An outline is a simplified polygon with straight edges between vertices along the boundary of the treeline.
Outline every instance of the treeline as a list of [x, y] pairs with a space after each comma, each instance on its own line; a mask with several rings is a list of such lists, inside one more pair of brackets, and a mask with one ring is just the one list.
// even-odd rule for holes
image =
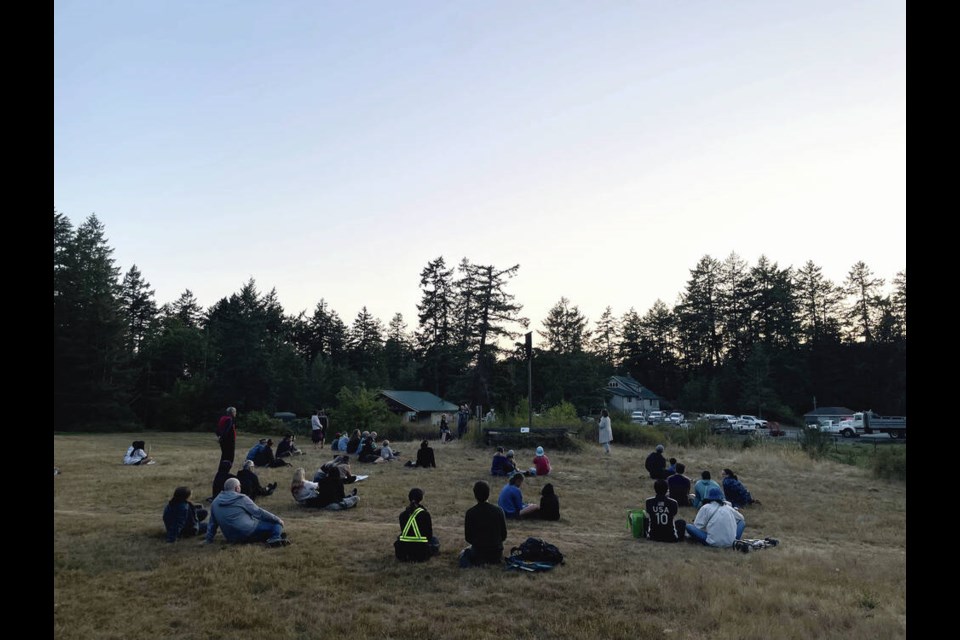
[[[286, 410], [302, 415], [319, 406], [335, 407], [340, 389], [425, 389], [453, 402], [495, 407], [502, 416], [527, 403], [527, 369], [521, 335], [530, 324], [508, 288], [520, 265], [503, 268], [463, 260], [454, 268], [440, 257], [428, 262], [420, 274], [418, 314], [412, 329], [399, 312], [386, 325], [363, 307], [349, 324], [321, 298], [311, 313], [286, 314], [274, 290], [261, 293], [254, 280], [204, 310], [188, 288], [174, 301], [158, 306], [151, 287], [135, 265], [121, 276], [100, 221], [93, 214], [75, 229], [67, 217], [54, 211], [54, 420], [56, 429], [126, 428], [137, 425], [173, 430], [209, 426], [225, 405], [236, 405], [241, 412]], [[753, 267], [733, 254], [722, 262], [706, 256], [699, 261], [673, 309], [659, 300], [643, 315], [631, 309], [617, 318], [610, 307], [593, 324], [567, 299], [562, 297], [543, 320], [533, 355], [533, 406], [546, 408], [567, 400], [583, 414], [603, 404], [605, 384], [610, 374], [629, 374], [677, 408], [730, 413], [749, 412], [790, 421], [811, 408], [814, 396], [820, 406], [839, 404], [886, 413], [906, 411], [906, 276], [898, 273], [889, 292], [862, 261], [853, 266], [843, 284], [831, 283], [811, 261], [799, 269], [782, 268], [762, 256]]]

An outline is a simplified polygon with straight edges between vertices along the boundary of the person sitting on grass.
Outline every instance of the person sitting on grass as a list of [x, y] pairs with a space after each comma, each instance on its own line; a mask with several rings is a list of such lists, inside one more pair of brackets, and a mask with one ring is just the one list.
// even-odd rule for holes
[[291, 457], [294, 455], [304, 455], [304, 452], [297, 447], [295, 443], [295, 436], [291, 433], [287, 432], [284, 437], [277, 446], [276, 458], [282, 458]]
[[537, 476], [545, 476], [549, 474], [551, 470], [550, 460], [545, 454], [542, 446], [538, 446], [536, 450], [536, 454], [533, 460], [534, 467], [530, 469], [530, 475]]
[[538, 517], [543, 520], [556, 521], [560, 520], [560, 510], [559, 501], [552, 483], [547, 483], [541, 490], [541, 495], [539, 509], [537, 513]]
[[502, 446], [498, 446], [492, 460], [490, 474], [494, 476], [504, 476], [508, 475], [504, 468], [504, 463], [508, 460], [504, 454], [504, 449]]
[[256, 454], [253, 460], [254, 464], [259, 467], [271, 467], [292, 466], [284, 460], [275, 457], [273, 449], [273, 440], [268, 438], [260, 449]]
[[515, 462], [515, 454], [513, 450], [508, 450], [504, 459], [501, 464], [501, 468], [504, 473], [500, 474], [508, 477], [520, 472], [520, 471]]
[[354, 507], [358, 504], [357, 490], [355, 488], [350, 496], [346, 496], [344, 492], [344, 482], [334, 462], [327, 462], [321, 468], [325, 475], [316, 483], [305, 479], [305, 473], [302, 467], [297, 469], [294, 474], [291, 486], [291, 492], [297, 503], [305, 507], [322, 508], [329, 510], [342, 510]]
[[339, 451], [339, 442], [341, 435], [339, 432], [335, 433], [330, 445], [331, 451]]
[[665, 471], [666, 478], [677, 472], [676, 471], [677, 459], [672, 457], [668, 460], [668, 465]]
[[429, 445], [428, 440], [424, 439], [421, 443], [421, 445], [417, 452], [416, 462], [408, 461], [405, 464], [406, 467], [419, 467], [423, 468], [436, 467], [434, 451]]
[[250, 460], [245, 460], [242, 471], [238, 472], [237, 477], [241, 483], [241, 492], [255, 501], [258, 497], [272, 495], [277, 486], [277, 482], [271, 483], [265, 488], [261, 485], [257, 474], [253, 471], [254, 463]]
[[384, 439], [381, 444], [379, 451], [379, 459], [374, 462], [380, 463], [389, 462], [399, 459], [399, 452], [394, 452], [390, 446], [390, 440]]
[[668, 496], [668, 480], [659, 479], [654, 482], [655, 496], [647, 499], [645, 503], [645, 510], [648, 515], [646, 537], [652, 540], [664, 542], [679, 542], [685, 538], [686, 530], [686, 522], [681, 519], [675, 519], [678, 512], [678, 505], [677, 501]]
[[465, 539], [471, 545], [460, 552], [459, 559], [459, 567], [464, 568], [486, 564], [500, 564], [503, 560], [503, 543], [507, 536], [507, 531], [503, 509], [488, 503], [490, 492], [489, 484], [484, 481], [477, 481], [472, 488], [477, 504], [467, 510], [464, 521]]
[[719, 484], [711, 479], [711, 473], [708, 469], [701, 472], [701, 479], [694, 486], [694, 491], [693, 506], [699, 508], [704, 502], [710, 490], [713, 488], [722, 489]]
[[250, 449], [246, 455], [245, 459], [250, 460], [255, 462], [257, 456], [264, 447], [265, 447], [267, 440], [266, 438], [262, 438]]
[[524, 479], [524, 475], [519, 472], [511, 476], [508, 482], [501, 491], [498, 498], [498, 504], [507, 518], [519, 519], [533, 516], [539, 509], [539, 504], [527, 504], [523, 502], [522, 492], [520, 488]]
[[433, 535], [432, 522], [429, 512], [421, 504], [425, 493], [420, 488], [413, 488], [408, 492], [409, 505], [399, 516], [401, 532], [394, 544], [396, 559], [403, 561], [423, 562], [440, 552], [440, 541]]
[[741, 539], [745, 526], [745, 520], [743, 515], [728, 502], [724, 500], [723, 491], [718, 488], [711, 488], [693, 523], [687, 524], [686, 529], [691, 538], [705, 545], [721, 548], [732, 548], [735, 541]]
[[354, 455], [358, 452], [362, 439], [361, 434], [359, 429], [355, 429], [346, 444], [344, 451], [348, 454]]
[[367, 463], [375, 463], [381, 460], [380, 456], [377, 451], [375, 446], [373, 434], [370, 434], [363, 438], [361, 445], [358, 451], [358, 462]]
[[685, 464], [677, 462], [675, 466], [675, 473], [669, 476], [666, 481], [668, 485], [669, 496], [675, 500], [679, 506], [691, 506], [692, 495], [691, 494], [691, 480], [684, 475], [685, 469]]
[[163, 520], [166, 531], [166, 539], [169, 544], [183, 538], [193, 537], [199, 534], [206, 533], [208, 524], [204, 521], [208, 515], [208, 511], [188, 501], [192, 494], [191, 490], [184, 485], [176, 488], [172, 498], [165, 507], [163, 514]]
[[155, 464], [155, 462], [145, 451], [145, 441], [134, 441], [128, 449], [123, 459], [123, 465], [144, 465]]
[[235, 478], [238, 477], [230, 473], [232, 462], [228, 460], [221, 460], [220, 466], [214, 478], [212, 485], [212, 492], [210, 500], [213, 500], [223, 489], [226, 481], [231, 478]]
[[737, 477], [735, 473], [729, 468], [725, 468], [722, 473], [723, 475], [722, 484], [725, 497], [733, 506], [738, 508], [754, 504], [761, 504], [759, 500], [753, 499], [751, 494]]
[[229, 543], [241, 543], [264, 542], [271, 547], [286, 546], [289, 542], [283, 532], [284, 523], [281, 518], [258, 506], [248, 497], [240, 493], [240, 480], [231, 477], [225, 482], [223, 491], [216, 497], [211, 505], [210, 520], [204, 541], [205, 545], [212, 543], [218, 529], [222, 529], [223, 535]]
[[645, 468], [648, 472], [651, 479], [666, 479], [666, 472], [667, 462], [663, 454], [664, 448], [663, 444], [658, 444], [653, 452], [648, 455], [645, 461]]

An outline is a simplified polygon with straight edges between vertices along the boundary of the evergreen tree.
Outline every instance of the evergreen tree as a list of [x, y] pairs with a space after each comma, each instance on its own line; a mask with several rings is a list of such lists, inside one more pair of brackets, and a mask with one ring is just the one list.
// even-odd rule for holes
[[587, 329], [588, 321], [576, 305], [571, 307], [568, 298], [562, 297], [549, 311], [547, 318], [542, 321], [546, 331], [538, 331], [539, 335], [547, 341], [547, 348], [555, 353], [564, 354], [583, 353], [592, 332]]
[[896, 333], [902, 339], [906, 339], [907, 325], [906, 298], [906, 273], [905, 269], [896, 274], [894, 281], [894, 291], [891, 298], [892, 306], [892, 312], [896, 322]]
[[811, 345], [822, 342], [839, 342], [840, 334], [840, 308], [842, 293], [836, 285], [823, 276], [822, 269], [811, 261], [807, 261], [804, 266], [797, 271], [795, 278], [795, 285], [798, 307], [797, 311], [801, 331], [807, 344]]
[[617, 366], [617, 346], [620, 335], [620, 328], [619, 323], [613, 314], [611, 306], [607, 306], [599, 319], [593, 332], [594, 337], [591, 343], [592, 352], [599, 356], [608, 366], [613, 367]]
[[155, 292], [143, 278], [135, 263], [124, 277], [121, 287], [120, 298], [125, 310], [128, 326], [128, 333], [129, 349], [132, 355], [139, 352], [142, 342], [153, 327], [158, 315], [158, 309], [153, 297]]
[[[457, 370], [457, 363], [454, 358], [455, 346], [455, 321], [454, 304], [457, 297], [453, 285], [453, 269], [447, 269], [442, 255], [429, 263], [420, 273], [421, 302], [418, 306], [418, 328], [415, 335], [422, 363], [421, 375], [424, 386], [440, 397], [445, 397], [451, 374]], [[467, 332], [467, 328], [463, 328], [460, 333], [463, 337]]]
[[884, 284], [884, 280], [876, 277], [863, 261], [859, 261], [850, 269], [844, 284], [844, 293], [848, 296], [849, 302], [847, 318], [848, 322], [847, 327], [852, 340], [862, 340], [868, 344], [872, 342], [874, 329], [879, 319], [879, 293]]
[[675, 309], [679, 336], [679, 346], [682, 364], [689, 373], [698, 370], [712, 370], [720, 364], [723, 343], [721, 330], [723, 318], [720, 306], [719, 277], [720, 263], [709, 256], [704, 256], [693, 269], [680, 302]]
[[386, 377], [385, 373], [383, 355], [383, 335], [384, 331], [381, 321], [373, 316], [364, 305], [355, 319], [348, 333], [348, 351], [351, 368], [358, 374], [364, 383], [368, 382], [373, 386], [382, 385]]
[[753, 339], [774, 347], [790, 349], [795, 348], [800, 342], [800, 334], [797, 298], [794, 288], [792, 270], [788, 268], [781, 270], [776, 263], [772, 263], [762, 254], [756, 266], [751, 269], [750, 275], [754, 285], [754, 293], [750, 307]]
[[74, 232], [68, 220], [54, 211], [54, 421], [61, 429], [82, 425], [124, 422], [134, 418], [129, 406], [132, 379], [126, 342], [127, 323], [120, 297], [119, 270], [112, 257], [113, 249], [108, 245], [103, 226], [95, 215], [89, 216]]

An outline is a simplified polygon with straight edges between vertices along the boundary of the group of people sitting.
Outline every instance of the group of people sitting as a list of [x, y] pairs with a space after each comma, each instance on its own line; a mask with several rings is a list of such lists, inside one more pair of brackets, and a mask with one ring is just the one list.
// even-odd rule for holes
[[384, 438], [379, 444], [377, 431], [362, 431], [356, 428], [350, 436], [345, 433], [335, 433], [330, 446], [331, 450], [340, 452], [347, 455], [356, 455], [359, 462], [379, 464], [398, 460], [401, 452], [393, 450], [388, 439]]
[[[645, 501], [646, 523], [645, 534], [648, 539], [665, 542], [679, 542], [689, 535], [691, 540], [715, 547], [732, 547], [741, 538], [745, 525], [745, 519], [739, 509], [750, 504], [759, 504], [730, 468], [723, 469], [723, 487], [712, 480], [710, 470], [703, 470], [691, 493], [691, 480], [685, 476], [685, 465], [672, 458], [668, 462], [663, 454], [664, 445], [657, 445], [656, 449], [646, 459], [645, 466], [654, 482], [654, 496]], [[680, 506], [691, 506], [699, 509], [692, 524], [677, 517]]]
[[[473, 492], [477, 504], [466, 511], [464, 519], [464, 536], [469, 545], [459, 553], [458, 562], [461, 569], [488, 564], [500, 564], [503, 560], [503, 544], [507, 537], [506, 518], [513, 517], [501, 506], [489, 504], [490, 485], [482, 480], [474, 483]], [[431, 516], [423, 504], [424, 494], [422, 489], [415, 487], [408, 493], [409, 505], [398, 517], [401, 531], [394, 544], [396, 558], [402, 561], [423, 562], [438, 554], [440, 550], [440, 542], [433, 532]], [[546, 484], [542, 493], [543, 497], [552, 496], [554, 501], [539, 509], [542, 514], [555, 509], [557, 519], [559, 518], [559, 504], [556, 500], [552, 484]], [[524, 476], [517, 473], [506, 486], [518, 490]]]
[[527, 476], [544, 476], [549, 474], [552, 469], [549, 457], [545, 455], [542, 445], [537, 447], [533, 461], [533, 466], [525, 470], [520, 470], [515, 461], [515, 454], [513, 450], [509, 450], [505, 454], [503, 446], [498, 446], [491, 462], [490, 474], [494, 476], [505, 476], [510, 477], [517, 473], [521, 473]]

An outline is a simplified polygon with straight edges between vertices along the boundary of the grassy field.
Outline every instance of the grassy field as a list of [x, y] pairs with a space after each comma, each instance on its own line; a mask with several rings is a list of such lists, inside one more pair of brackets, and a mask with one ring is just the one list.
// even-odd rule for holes
[[[460, 570], [455, 559], [463, 545], [463, 513], [474, 504], [471, 488], [477, 478], [490, 481], [494, 500], [504, 481], [487, 475], [493, 451], [468, 443], [434, 444], [438, 469], [408, 469], [399, 464], [354, 465], [354, 472], [371, 474], [359, 487], [360, 506], [342, 513], [296, 507], [288, 490], [294, 467], [259, 470], [261, 483], [279, 482], [278, 492], [258, 502], [284, 519], [292, 544], [284, 548], [226, 544], [219, 533], [215, 544], [202, 546], [197, 538], [167, 545], [160, 516], [176, 485], [190, 485], [195, 502], [207, 497], [220, 454], [212, 434], [151, 433], [54, 435], [54, 463], [63, 473], [54, 477], [54, 631], [56, 639], [199, 638], [320, 638], [515, 639], [676, 638], [680, 639], [841, 638], [845, 640], [899, 638], [906, 636], [906, 484], [874, 479], [867, 469], [827, 460], [814, 462], [795, 448], [769, 443], [746, 449], [668, 447], [665, 454], [684, 462], [693, 481], [705, 467], [718, 479], [723, 466], [733, 468], [762, 505], [745, 508], [746, 537], [777, 537], [779, 547], [747, 554], [689, 544], [673, 545], [632, 539], [625, 514], [654, 493], [642, 467], [648, 449], [616, 446], [609, 458], [593, 443], [578, 452], [548, 452], [561, 508], [560, 522], [508, 522], [507, 550], [533, 535], [558, 545], [568, 562], [547, 574], [520, 574], [495, 568]], [[398, 518], [410, 487], [421, 486], [442, 547], [441, 555], [422, 565], [395, 562], [392, 544], [399, 532]], [[159, 464], [142, 467], [121, 466], [122, 456], [133, 439], [145, 439]], [[308, 454], [294, 460], [312, 474], [331, 453], [301, 442]], [[523, 487], [525, 500], [534, 502], [547, 479], [527, 478]], [[237, 446], [238, 463], [259, 435], [242, 433]], [[415, 443], [392, 443], [407, 459]], [[518, 461], [528, 466], [533, 450], [517, 450]], [[691, 522], [696, 510], [681, 507], [681, 516]]]

